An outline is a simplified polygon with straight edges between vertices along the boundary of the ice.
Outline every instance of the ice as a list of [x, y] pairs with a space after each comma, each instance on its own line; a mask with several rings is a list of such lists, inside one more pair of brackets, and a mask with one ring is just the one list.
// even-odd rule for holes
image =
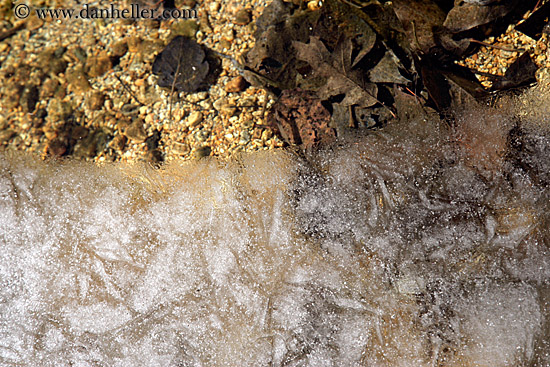
[[455, 130], [433, 116], [420, 116], [304, 157], [285, 151], [242, 155], [229, 162], [212, 160], [169, 164], [159, 170], [139, 165], [93, 165], [70, 161], [42, 162], [20, 154], [4, 152], [0, 156], [0, 366], [488, 366], [550, 366], [550, 210], [550, 142], [549, 111], [528, 112], [540, 102], [530, 94], [500, 110], [472, 106], [457, 117]]

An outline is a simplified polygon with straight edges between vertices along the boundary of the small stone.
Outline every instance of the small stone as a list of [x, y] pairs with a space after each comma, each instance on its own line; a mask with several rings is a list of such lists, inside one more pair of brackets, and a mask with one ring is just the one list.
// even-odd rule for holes
[[183, 0], [183, 5], [186, 7], [190, 8], [194, 8], [196, 4], [196, 0]]
[[173, 37], [179, 35], [189, 38], [194, 38], [200, 26], [193, 20], [182, 20], [172, 24], [171, 29]]
[[48, 115], [49, 120], [55, 123], [58, 122], [62, 122], [66, 120], [70, 116], [73, 111], [71, 106], [68, 102], [64, 102], [57, 99], [52, 99], [48, 105], [47, 109]]
[[128, 46], [127, 41], [123, 40], [113, 44], [111, 51], [113, 56], [119, 58], [123, 57], [126, 54], [128, 50]]
[[119, 152], [123, 151], [126, 145], [127, 139], [124, 135], [116, 135], [111, 141], [109, 144], [109, 146], [118, 152]]
[[307, 3], [308, 10], [315, 11], [320, 9], [322, 4], [320, 0], [312, 0]]
[[66, 139], [57, 138], [49, 142], [46, 148], [48, 154], [55, 156], [61, 156], [65, 155], [68, 149], [68, 144], [66, 140]]
[[56, 78], [50, 78], [45, 81], [42, 85], [40, 91], [40, 95], [42, 99], [46, 99], [52, 97], [60, 86], [60, 84]]
[[246, 25], [251, 22], [252, 18], [250, 10], [246, 9], [242, 9], [238, 10], [235, 15], [234, 22], [237, 25]]
[[91, 86], [88, 80], [86, 73], [80, 67], [67, 73], [66, 80], [67, 78], [69, 92], [70, 91], [76, 94], [81, 94], [91, 89]]
[[237, 108], [235, 106], [228, 103], [224, 103], [226, 104], [223, 104], [220, 110], [221, 113], [229, 117], [235, 116], [237, 112]]
[[228, 82], [225, 87], [225, 91], [229, 93], [231, 93], [240, 92], [246, 89], [248, 85], [247, 81], [240, 75]]
[[107, 53], [104, 51], [97, 56], [88, 58], [86, 63], [87, 73], [89, 77], [94, 78], [102, 75], [112, 69], [112, 62], [110, 58]]
[[1, 130], [0, 133], [0, 144], [7, 143], [8, 143], [11, 138], [16, 134], [13, 130], [9, 129], [5, 129], [7, 130]]
[[125, 39], [128, 47], [128, 51], [132, 53], [136, 53], [139, 51], [142, 40], [140, 37], [136, 36], [131, 36]]
[[262, 135], [262, 130], [259, 128], [255, 128], [253, 132], [252, 137], [254, 139], [260, 139]]
[[145, 156], [145, 160], [150, 163], [158, 167], [157, 165], [164, 160], [163, 155], [161, 151], [157, 149], [155, 149], [147, 152]]
[[211, 151], [211, 147], [207, 146], [204, 146], [199, 148], [193, 153], [193, 157], [196, 159], [198, 159], [210, 156], [212, 149]]
[[46, 49], [39, 54], [37, 58], [37, 63], [38, 67], [42, 69], [46, 73], [51, 73], [56, 75], [65, 71], [67, 65], [66, 61], [61, 58], [54, 55], [56, 50], [52, 49]]
[[268, 129], [267, 129], [262, 132], [261, 140], [265, 142], [270, 139], [273, 135], [272, 131]]
[[209, 12], [211, 13], [215, 13], [219, 11], [220, 7], [220, 3], [216, 1], [209, 3]]
[[250, 138], [251, 138], [250, 134], [247, 130], [243, 130], [240, 135], [240, 139], [239, 143], [242, 144], [247, 144], [249, 141], [250, 143]]
[[99, 91], [94, 91], [90, 96], [86, 102], [89, 109], [93, 111], [99, 110], [104, 106], [105, 98], [105, 94]]
[[184, 155], [188, 154], [190, 150], [189, 146], [185, 143], [181, 142], [174, 142], [173, 145], [173, 151], [180, 155]]
[[203, 116], [201, 112], [199, 111], [193, 111], [188, 117], [186, 121], [186, 126], [190, 128], [193, 127], [197, 126], [203, 120]]
[[222, 38], [219, 42], [219, 47], [223, 50], [229, 50], [231, 47], [231, 42], [225, 38]]
[[137, 119], [125, 130], [124, 135], [128, 138], [136, 142], [140, 143], [144, 142], [147, 137], [147, 134], [144, 127], [144, 123], [142, 119]]
[[34, 110], [37, 103], [39, 99], [39, 91], [37, 86], [33, 85], [28, 86], [24, 89], [19, 102], [24, 112], [32, 113]]
[[77, 140], [81, 140], [87, 137], [89, 133], [89, 129], [83, 126], [78, 125], [73, 128], [71, 132], [71, 138]]
[[213, 103], [213, 107], [219, 112], [224, 115], [230, 117], [235, 115], [237, 111], [237, 109], [234, 105], [227, 102], [224, 98], [220, 98]]

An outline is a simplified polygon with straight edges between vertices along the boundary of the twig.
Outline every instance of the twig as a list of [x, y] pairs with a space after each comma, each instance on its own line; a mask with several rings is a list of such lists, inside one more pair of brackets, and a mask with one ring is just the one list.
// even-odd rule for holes
[[486, 47], [488, 47], [498, 49], [505, 51], [512, 52], [522, 52], [526, 50], [522, 49], [512, 49], [496, 45], [494, 45], [481, 41], [476, 40], [472, 38], [469, 38], [468, 41], [480, 44]]
[[147, 106], [139, 100], [134, 94], [131, 90], [122, 80], [119, 76], [114, 73], [113, 74], [118, 81], [120, 82], [124, 89], [128, 92], [130, 96], [136, 100], [140, 105], [145, 106]]
[[176, 80], [178, 77], [179, 72], [181, 64], [181, 51], [180, 53], [180, 57], [178, 57], [178, 63], [174, 77], [171, 87], [170, 95], [169, 108], [169, 121], [172, 121], [172, 112], [173, 98], [173, 94], [175, 87]]

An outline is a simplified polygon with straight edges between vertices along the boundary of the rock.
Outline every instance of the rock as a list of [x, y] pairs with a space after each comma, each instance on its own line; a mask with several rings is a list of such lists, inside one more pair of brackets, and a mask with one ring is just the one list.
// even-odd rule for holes
[[67, 79], [68, 86], [68, 90], [76, 94], [81, 94], [91, 89], [91, 86], [88, 80], [86, 73], [80, 67], [67, 73], [66, 79]]
[[50, 73], [56, 75], [65, 71], [67, 67], [66, 61], [62, 57], [62, 53], [60, 56], [56, 56], [56, 50], [50, 49], [46, 49], [39, 54], [37, 58], [37, 63], [38, 67], [42, 69], [46, 73]]
[[19, 104], [20, 104], [24, 112], [31, 113], [33, 112], [37, 103], [39, 99], [39, 91], [37, 85], [32, 85], [25, 87], [20, 98]]
[[98, 56], [88, 58], [86, 64], [87, 73], [89, 77], [94, 78], [102, 75], [111, 70], [113, 66], [110, 58], [106, 52], [102, 51]]
[[211, 14], [212, 16], [214, 12], [215, 13], [219, 11], [221, 4], [219, 2], [215, 1], [209, 4], [209, 8], [208, 10]]
[[40, 91], [40, 96], [42, 99], [46, 99], [52, 97], [60, 86], [60, 84], [56, 78], [49, 78], [51, 79], [46, 79], [42, 85]]
[[93, 111], [102, 109], [103, 106], [105, 101], [105, 94], [99, 91], [94, 91], [87, 100], [86, 102], [88, 109], [92, 110]]
[[128, 51], [128, 46], [127, 41], [123, 40], [113, 44], [111, 48], [111, 52], [114, 57], [119, 58], [123, 57]]
[[234, 18], [234, 23], [237, 25], [246, 25], [251, 22], [252, 18], [252, 17], [251, 13], [249, 9], [244, 9], [244, 8], [237, 11]]
[[227, 102], [224, 98], [220, 98], [213, 103], [213, 107], [219, 112], [224, 115], [230, 117], [235, 115], [237, 111], [237, 108], [233, 105]]
[[89, 135], [89, 129], [83, 126], [78, 125], [78, 126], [73, 127], [72, 131], [71, 132], [71, 138], [75, 140], [81, 140], [85, 138]]
[[55, 138], [47, 144], [46, 149], [46, 150], [49, 155], [56, 156], [62, 156], [66, 154], [69, 148], [67, 140], [63, 138]]
[[240, 135], [240, 136], [239, 144], [245, 144], [249, 143], [251, 138], [250, 134], [247, 130], [243, 130]]
[[185, 155], [189, 153], [190, 149], [188, 145], [188, 144], [181, 142], [175, 142], [174, 141], [172, 150], [177, 153], [181, 155]]
[[193, 156], [193, 158], [198, 159], [205, 157], [210, 156], [212, 149], [211, 151], [211, 147], [207, 146], [203, 146], [194, 151]]
[[126, 37], [127, 48], [128, 46], [128, 51], [132, 53], [136, 53], [139, 51], [142, 40], [140, 37], [136, 36], [131, 36], [127, 38]]
[[195, 111], [191, 113], [186, 120], [186, 126], [190, 128], [197, 126], [203, 120], [203, 116], [201, 112], [199, 111]]
[[154, 130], [152, 135], [147, 137], [145, 141], [146, 146], [149, 151], [155, 150], [159, 145], [159, 143], [161, 139], [160, 131], [156, 130]]
[[4, 88], [3, 94], [5, 95], [2, 102], [4, 107], [8, 109], [12, 109], [18, 106], [24, 87], [17, 83], [13, 82], [14, 78], [10, 78], [10, 81], [7, 82]]
[[240, 75], [228, 82], [225, 86], [225, 90], [226, 92], [231, 93], [240, 92], [246, 89], [248, 85], [248, 82]]
[[196, 0], [183, 0], [183, 5], [186, 7], [190, 8], [194, 8], [196, 4]]
[[200, 26], [193, 20], [183, 20], [173, 23], [171, 27], [171, 31], [174, 36], [180, 35], [189, 38], [194, 38]]
[[124, 135], [135, 142], [141, 143], [144, 142], [147, 137], [147, 133], [144, 127], [144, 123], [143, 120], [138, 118], [125, 130]]
[[158, 167], [158, 163], [162, 162], [164, 159], [163, 160], [163, 155], [161, 151], [157, 149], [155, 149], [147, 152], [145, 156], [145, 160], [153, 165]]
[[219, 41], [219, 45], [222, 50], [229, 50], [231, 47], [231, 42], [225, 38], [223, 38]]
[[0, 144], [7, 143], [9, 142], [12, 137], [16, 134], [13, 130], [9, 129], [4, 129], [6, 130], [0, 130]]
[[127, 139], [124, 135], [116, 135], [111, 141], [109, 145], [112, 148], [119, 153], [123, 151], [126, 145]]
[[67, 102], [61, 101], [57, 99], [52, 99], [48, 105], [47, 109], [48, 113], [48, 117], [50, 121], [54, 123], [54, 125], [58, 125], [57, 123], [63, 122], [70, 116], [73, 111], [71, 105]]

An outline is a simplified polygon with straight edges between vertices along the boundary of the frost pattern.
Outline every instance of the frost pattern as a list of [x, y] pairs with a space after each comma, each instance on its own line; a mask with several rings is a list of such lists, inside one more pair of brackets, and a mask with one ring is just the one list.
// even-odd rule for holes
[[[462, 125], [474, 133], [458, 137], [437, 121], [421, 120], [395, 126], [309, 157], [307, 161], [290, 153], [257, 153], [226, 163], [209, 160], [154, 171], [145, 167], [93, 166], [75, 162], [45, 163], [5, 152], [0, 160], [0, 366], [373, 366], [546, 366], [550, 363], [549, 282], [550, 277], [548, 159], [549, 133], [541, 128], [513, 128], [511, 123], [502, 124], [495, 140], [474, 138], [480, 127], [471, 122], [475, 115], [465, 115]], [[477, 118], [480, 125], [500, 120], [493, 116]], [[504, 153], [502, 136], [509, 136]], [[470, 147], [472, 141], [486, 146]]]

